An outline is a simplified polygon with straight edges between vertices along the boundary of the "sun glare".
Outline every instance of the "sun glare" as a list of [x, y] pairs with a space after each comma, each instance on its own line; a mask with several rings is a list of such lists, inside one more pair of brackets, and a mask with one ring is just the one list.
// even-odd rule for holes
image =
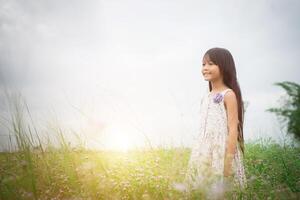
[[119, 151], [126, 152], [131, 149], [134, 148], [133, 140], [131, 136], [128, 132], [121, 130], [116, 129], [118, 128], [110, 127], [108, 131], [107, 132], [106, 136], [104, 139], [105, 148], [109, 150]]

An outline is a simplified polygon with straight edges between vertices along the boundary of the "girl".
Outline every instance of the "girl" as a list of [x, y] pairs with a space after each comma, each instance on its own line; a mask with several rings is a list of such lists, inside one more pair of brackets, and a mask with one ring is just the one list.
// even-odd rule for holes
[[194, 190], [201, 190], [207, 195], [206, 199], [224, 199], [224, 192], [235, 188], [236, 186], [242, 189], [247, 186], [243, 162], [244, 151], [243, 128], [243, 120], [244, 108], [240, 88], [237, 80], [234, 60], [231, 54], [227, 49], [221, 48], [211, 48], [204, 54], [202, 67], [201, 71], [205, 80], [209, 82], [209, 91], [201, 98], [200, 127], [200, 131], [192, 150], [188, 165], [188, 169], [185, 178], [185, 182], [188, 187], [189, 191]]

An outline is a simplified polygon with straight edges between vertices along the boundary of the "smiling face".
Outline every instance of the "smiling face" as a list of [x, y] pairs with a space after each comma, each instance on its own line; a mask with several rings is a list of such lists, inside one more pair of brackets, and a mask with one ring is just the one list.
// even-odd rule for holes
[[218, 65], [217, 65], [211, 61], [208, 55], [206, 55], [203, 60], [202, 66], [202, 70], [201, 71], [203, 76], [205, 80], [210, 81], [216, 80], [222, 78], [222, 76], [219, 68]]

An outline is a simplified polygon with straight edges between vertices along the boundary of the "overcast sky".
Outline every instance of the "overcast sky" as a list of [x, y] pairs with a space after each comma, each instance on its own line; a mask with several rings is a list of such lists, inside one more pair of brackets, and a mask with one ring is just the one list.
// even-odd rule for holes
[[[267, 108], [277, 106], [277, 101], [284, 92], [280, 87], [272, 85], [276, 82], [287, 81], [299, 82], [300, 67], [296, 60], [300, 57], [299, 39], [300, 31], [300, 2], [295, 0], [277, 1], [239, 1], [235, 0], [217, 1], [195, 1], [155, 0], [151, 1], [123, 0], [90, 1], [86, 0], [44, 0], [34, 1], [0, 0], [0, 52], [1, 102], [4, 101], [3, 91], [5, 87], [12, 91], [21, 91], [27, 102], [37, 125], [42, 129], [47, 129], [49, 121], [59, 123], [64, 127], [80, 131], [90, 147], [126, 148], [133, 145], [139, 146], [146, 137], [155, 145], [181, 145], [190, 146], [198, 132], [199, 125], [200, 99], [208, 90], [208, 84], [201, 75], [202, 56], [210, 47], [226, 47], [232, 54], [235, 60], [238, 78], [244, 101], [249, 102], [245, 115], [244, 128], [244, 138], [246, 142], [261, 137], [271, 137], [277, 140], [282, 136], [280, 125], [274, 114], [265, 112]], [[1, 113], [5, 114], [7, 107], [2, 102]]]

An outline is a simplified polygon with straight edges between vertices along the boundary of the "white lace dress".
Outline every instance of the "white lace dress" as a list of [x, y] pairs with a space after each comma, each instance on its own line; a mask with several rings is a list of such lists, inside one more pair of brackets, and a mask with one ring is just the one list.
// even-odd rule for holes
[[[191, 189], [200, 189], [209, 195], [213, 193], [216, 194], [220, 188], [218, 187], [224, 187], [223, 176], [226, 141], [228, 135], [227, 116], [224, 101], [224, 94], [231, 89], [227, 89], [217, 94], [215, 94], [208, 92], [201, 98], [200, 123], [200, 131], [198, 136], [192, 149], [184, 182]], [[232, 164], [232, 170], [234, 177], [234, 186], [238, 186], [241, 188], [245, 188], [247, 184], [246, 179], [243, 162], [243, 155], [237, 142], [236, 152]]]

